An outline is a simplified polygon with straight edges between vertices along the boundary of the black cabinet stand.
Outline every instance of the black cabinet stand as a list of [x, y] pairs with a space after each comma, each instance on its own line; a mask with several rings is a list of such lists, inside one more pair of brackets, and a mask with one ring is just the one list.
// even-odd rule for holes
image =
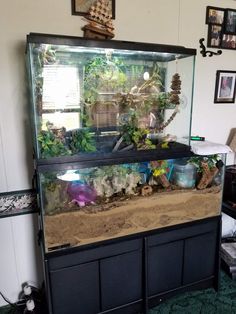
[[217, 216], [179, 225], [168, 227], [130, 236], [69, 250], [45, 254], [45, 267], [49, 310], [50, 314], [76, 313], [81, 314], [103, 314], [108, 313], [121, 314], [148, 313], [148, 309], [158, 305], [166, 299], [178, 293], [198, 289], [213, 287], [217, 290], [219, 277], [219, 250], [221, 226], [221, 217]]

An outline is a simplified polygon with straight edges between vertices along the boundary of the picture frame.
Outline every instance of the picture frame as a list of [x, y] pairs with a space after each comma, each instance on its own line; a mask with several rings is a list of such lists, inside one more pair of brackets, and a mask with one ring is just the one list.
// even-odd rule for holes
[[227, 49], [231, 49], [236, 50], [236, 33], [235, 35], [231, 34], [228, 34], [222, 33], [221, 44], [220, 48]]
[[236, 10], [230, 9], [226, 9], [225, 12], [224, 29], [224, 33], [229, 34], [235, 34], [236, 36]]
[[214, 98], [214, 103], [234, 103], [235, 101], [236, 71], [218, 70], [216, 73], [215, 93]]
[[212, 24], [223, 25], [225, 16], [225, 9], [217, 7], [209, 6], [207, 6], [206, 11], [206, 19], [205, 23], [208, 24]]
[[221, 48], [222, 37], [222, 33], [223, 29], [222, 25], [214, 24], [210, 24], [208, 28], [208, 37], [207, 46], [210, 47], [217, 48]]
[[[73, 15], [85, 16], [88, 12], [89, 8], [97, 1], [95, 0], [71, 0], [72, 14]], [[112, 19], [115, 19], [115, 0], [109, 0], [109, 2], [111, 9], [112, 15]]]

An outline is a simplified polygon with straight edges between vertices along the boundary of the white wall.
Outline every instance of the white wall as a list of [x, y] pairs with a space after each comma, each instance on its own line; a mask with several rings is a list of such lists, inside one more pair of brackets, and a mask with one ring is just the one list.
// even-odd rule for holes
[[[26, 81], [24, 55], [26, 33], [35, 32], [84, 36], [80, 28], [85, 24], [81, 17], [71, 15], [71, 0], [42, 0], [38, 1], [26, 0], [12, 0], [10, 1], [2, 1], [0, 13], [0, 37], [1, 41], [0, 58], [0, 192], [4, 192], [31, 188], [31, 179], [33, 171], [31, 136], [29, 121], [29, 112], [26, 94]], [[136, 41], [183, 45], [190, 48], [197, 48], [198, 52], [196, 62], [192, 134], [204, 135], [207, 140], [225, 143], [231, 128], [236, 127], [236, 104], [214, 104], [213, 102], [216, 70], [236, 70], [236, 51], [224, 50], [221, 56], [203, 58], [199, 52], [199, 39], [207, 36], [207, 25], [205, 25], [205, 14], [207, 5], [219, 7], [236, 9], [236, 2], [232, 0], [174, 0], [116, 0], [115, 39], [121, 40]], [[12, 226], [13, 221], [20, 221], [18, 217], [0, 221], [5, 227], [0, 229], [0, 239], [5, 239], [5, 234], [9, 234], [8, 243], [5, 249], [5, 243], [0, 242], [1, 255], [7, 250], [1, 263], [0, 272], [0, 291], [6, 287], [7, 297], [14, 297], [20, 288], [21, 281], [28, 280], [35, 276], [34, 271], [28, 272], [28, 267], [22, 264], [16, 265], [13, 254], [15, 247], [14, 236]], [[32, 234], [29, 230], [32, 226], [32, 221], [28, 220], [24, 222], [27, 227], [22, 232], [22, 236], [28, 240]], [[34, 249], [32, 243], [18, 240], [23, 244], [23, 251], [27, 254]], [[9, 278], [13, 283], [3, 284], [3, 278]], [[18, 278], [15, 282], [13, 273]], [[17, 254], [21, 255], [21, 249]]]
[[[38, 225], [37, 214], [28, 214], [26, 215], [21, 215], [13, 217], [5, 218], [0, 219], [0, 275], [0, 290], [10, 301], [14, 302], [18, 299], [18, 295], [22, 290], [22, 284], [28, 282], [32, 285], [39, 287], [42, 282], [42, 268], [41, 253], [37, 241], [37, 223]], [[6, 304], [3, 299], [0, 298], [0, 307]]]

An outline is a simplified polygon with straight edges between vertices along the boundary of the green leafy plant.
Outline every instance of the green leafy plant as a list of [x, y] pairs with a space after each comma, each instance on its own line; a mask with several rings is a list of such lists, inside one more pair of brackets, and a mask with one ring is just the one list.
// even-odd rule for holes
[[93, 136], [92, 135], [89, 131], [90, 130], [83, 129], [78, 130], [72, 131], [70, 146], [71, 149], [73, 154], [81, 152], [92, 152], [96, 151], [96, 149]]
[[124, 88], [127, 80], [126, 76], [123, 70], [124, 68], [123, 63], [117, 58], [112, 58], [102, 57], [98, 56], [100, 57], [96, 57], [89, 61], [85, 67], [84, 90], [84, 98], [86, 103], [92, 104], [96, 102], [98, 98], [98, 93], [104, 89], [107, 90], [113, 90], [117, 88]]
[[43, 158], [47, 158], [61, 156], [70, 155], [71, 151], [67, 148], [65, 144], [61, 139], [56, 137], [51, 130], [47, 130], [49, 131], [41, 131], [37, 138], [40, 146], [41, 157]]
[[149, 134], [149, 130], [142, 128], [137, 127], [138, 123], [138, 122], [136, 113], [131, 113], [129, 121], [122, 125], [121, 130], [121, 134], [123, 138], [124, 143], [128, 145], [133, 144], [135, 145], [137, 149], [152, 149], [156, 148], [156, 145], [152, 144], [151, 140], [147, 137], [148, 132]]
[[168, 92], [160, 92], [157, 97], [158, 108], [161, 109], [170, 109], [168, 108], [172, 109], [173, 107], [174, 106], [170, 103], [169, 99], [170, 95]]
[[207, 156], [199, 156], [191, 157], [188, 161], [188, 163], [195, 165], [197, 172], [201, 173], [203, 172], [202, 163], [202, 162], [207, 163], [208, 166], [210, 170], [215, 167], [217, 162], [220, 160], [220, 156], [216, 154], [215, 155]]

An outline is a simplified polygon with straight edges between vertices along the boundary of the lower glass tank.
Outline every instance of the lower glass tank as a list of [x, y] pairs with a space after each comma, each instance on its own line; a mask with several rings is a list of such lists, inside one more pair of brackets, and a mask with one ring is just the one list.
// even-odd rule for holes
[[159, 160], [135, 163], [127, 163], [116, 165], [74, 169], [62, 171], [51, 171], [41, 172], [39, 176], [42, 194], [42, 201], [45, 247], [46, 251], [82, 245], [151, 230], [213, 216], [220, 214], [222, 191], [222, 182], [223, 172], [221, 166], [222, 162], [220, 156], [215, 155], [206, 157], [196, 157], [180, 159]]

